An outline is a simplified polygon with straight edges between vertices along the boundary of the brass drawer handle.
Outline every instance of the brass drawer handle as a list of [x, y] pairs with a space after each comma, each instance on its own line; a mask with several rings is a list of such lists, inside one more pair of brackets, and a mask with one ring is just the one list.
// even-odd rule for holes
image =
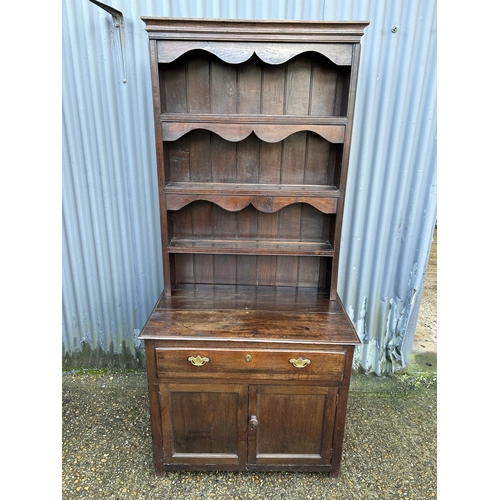
[[307, 358], [304, 359], [300, 357], [300, 358], [297, 359], [293, 358], [289, 359], [289, 361], [294, 367], [299, 368], [303, 368], [311, 363], [311, 360]]
[[199, 367], [209, 362], [209, 358], [207, 357], [202, 357], [199, 355], [195, 357], [192, 356], [188, 357], [188, 361], [189, 361], [195, 366]]

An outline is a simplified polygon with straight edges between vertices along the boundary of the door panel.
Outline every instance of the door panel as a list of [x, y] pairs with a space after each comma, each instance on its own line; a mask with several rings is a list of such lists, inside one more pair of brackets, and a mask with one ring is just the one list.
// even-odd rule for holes
[[249, 464], [291, 465], [299, 463], [324, 465], [330, 463], [335, 413], [336, 387], [292, 386], [279, 386], [255, 385], [250, 387], [250, 417], [255, 416], [259, 424], [249, 428]]
[[240, 464], [246, 462], [247, 449], [246, 440], [246, 424], [248, 393], [246, 384], [199, 384], [160, 384], [160, 399], [164, 448], [167, 463], [180, 464]]

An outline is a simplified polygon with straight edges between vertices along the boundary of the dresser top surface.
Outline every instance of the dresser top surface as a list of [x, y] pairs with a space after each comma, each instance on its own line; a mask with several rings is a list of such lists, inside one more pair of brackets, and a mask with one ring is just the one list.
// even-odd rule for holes
[[355, 330], [340, 301], [330, 301], [327, 294], [311, 290], [280, 287], [239, 286], [185, 285], [176, 287], [170, 297], [161, 296], [139, 338], [144, 339], [191, 339], [248, 341], [259, 342], [297, 342], [327, 344], [358, 345], [360, 342]]

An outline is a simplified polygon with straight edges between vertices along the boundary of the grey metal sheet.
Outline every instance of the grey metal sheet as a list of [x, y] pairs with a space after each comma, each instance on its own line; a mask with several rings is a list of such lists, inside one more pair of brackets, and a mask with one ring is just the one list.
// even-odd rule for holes
[[137, 336], [162, 289], [162, 277], [147, 33], [139, 16], [269, 19], [370, 20], [362, 40], [362, 51], [340, 260], [339, 293], [364, 343], [356, 352], [355, 366], [379, 374], [393, 371], [407, 364], [436, 216], [436, 1], [418, 2], [408, 0], [358, 1], [324, 0], [228, 1], [176, 0], [165, 2], [115, 0], [111, 6], [123, 13], [123, 25], [117, 29], [110, 14], [89, 1], [62, 1], [63, 81], [63, 349], [68, 365], [82, 363], [98, 365], [117, 363], [127, 367], [140, 366], [143, 354]]

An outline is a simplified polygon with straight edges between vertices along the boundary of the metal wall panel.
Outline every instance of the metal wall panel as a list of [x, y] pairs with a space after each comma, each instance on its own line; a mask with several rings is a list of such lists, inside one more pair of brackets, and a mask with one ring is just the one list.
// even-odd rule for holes
[[407, 0], [357, 1], [329, 0], [233, 0], [114, 1], [109, 4], [123, 14], [123, 24], [115, 26], [112, 15], [88, 0], [63, 1], [63, 352], [66, 366], [142, 366], [143, 353], [137, 337], [162, 289], [159, 223], [147, 35], [139, 16], [153, 16], [260, 19], [370, 20], [362, 41], [362, 51], [340, 261], [339, 292], [364, 344], [356, 350], [355, 367], [379, 374], [394, 371], [408, 363], [436, 216], [436, 2]]

